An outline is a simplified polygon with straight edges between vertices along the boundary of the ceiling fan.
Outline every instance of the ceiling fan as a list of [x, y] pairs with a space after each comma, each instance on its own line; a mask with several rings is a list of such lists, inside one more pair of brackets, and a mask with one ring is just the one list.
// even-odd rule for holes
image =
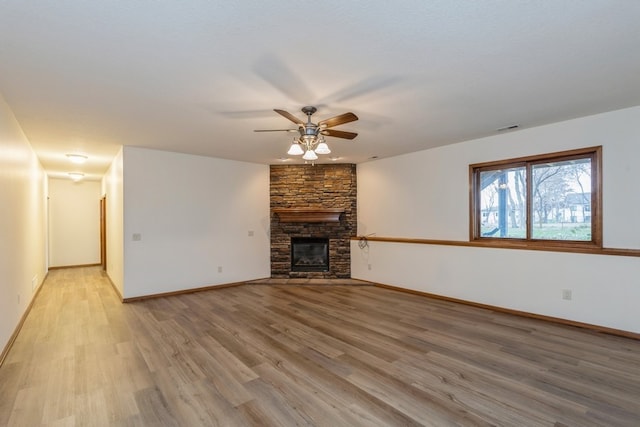
[[275, 129], [269, 130], [265, 129], [255, 130], [255, 132], [276, 132], [280, 131], [291, 132], [298, 132], [299, 136], [292, 144], [288, 152], [291, 155], [299, 155], [304, 154], [303, 159], [308, 160], [315, 160], [318, 158], [316, 154], [329, 154], [331, 151], [324, 140], [324, 136], [328, 136], [346, 139], [353, 139], [359, 134], [352, 132], [330, 129], [336, 126], [358, 120], [357, 116], [351, 112], [346, 113], [314, 123], [311, 121], [311, 117], [318, 109], [313, 106], [305, 106], [300, 110], [307, 115], [307, 121], [305, 122], [284, 110], [274, 109], [274, 111], [294, 123], [298, 125], [298, 129]]

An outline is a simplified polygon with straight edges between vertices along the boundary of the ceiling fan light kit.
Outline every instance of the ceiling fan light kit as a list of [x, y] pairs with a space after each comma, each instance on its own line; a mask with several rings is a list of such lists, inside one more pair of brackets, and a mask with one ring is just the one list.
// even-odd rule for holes
[[292, 155], [300, 155], [304, 154], [304, 151], [301, 146], [298, 140], [294, 140], [292, 144], [287, 153], [287, 154]]
[[319, 143], [315, 149], [315, 153], [325, 155], [325, 154], [329, 154], [332, 152], [331, 151], [328, 146], [324, 141], [324, 139], [321, 139]]
[[[300, 136], [293, 141], [287, 153], [292, 156], [303, 155], [302, 158], [307, 161], [314, 161], [318, 159], [318, 154], [324, 155], [332, 153], [324, 138], [325, 135], [345, 139], [354, 139], [358, 133], [329, 129], [335, 126], [358, 120], [358, 117], [353, 113], [349, 112], [324, 120], [320, 121], [316, 124], [311, 121], [311, 116], [317, 111], [316, 107], [310, 106], [304, 106], [301, 111], [307, 115], [307, 121], [305, 122], [284, 110], [274, 109], [274, 111], [298, 125], [298, 131]], [[287, 129], [278, 129], [276, 130], [254, 130], [258, 132], [281, 131], [291, 132], [297, 130]]]
[[315, 152], [311, 149], [308, 149], [305, 153], [302, 158], [305, 160], [309, 161], [313, 161], [318, 159], [318, 157]]

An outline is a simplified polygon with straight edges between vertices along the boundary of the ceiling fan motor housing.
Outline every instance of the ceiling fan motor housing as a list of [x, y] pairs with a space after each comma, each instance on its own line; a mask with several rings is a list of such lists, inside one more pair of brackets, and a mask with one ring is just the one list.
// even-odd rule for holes
[[300, 125], [299, 129], [301, 137], [308, 136], [317, 136], [319, 132], [319, 126], [311, 122], [311, 115], [317, 111], [317, 108], [313, 106], [306, 106], [301, 109], [307, 116], [308, 120], [304, 125]]
[[313, 106], [306, 106], [302, 108], [302, 112], [306, 114], [307, 116], [311, 116], [313, 114], [317, 111], [317, 108]]

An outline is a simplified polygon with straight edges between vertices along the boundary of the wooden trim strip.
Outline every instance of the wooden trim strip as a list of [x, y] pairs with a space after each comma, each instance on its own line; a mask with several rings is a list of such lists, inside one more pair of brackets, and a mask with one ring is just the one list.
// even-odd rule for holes
[[146, 300], [171, 296], [181, 295], [199, 292], [219, 289], [238, 286], [246, 284], [246, 282], [236, 282], [227, 284], [213, 285], [204, 287], [181, 290], [162, 293], [139, 296], [135, 297], [125, 298], [121, 299], [123, 303], [128, 303]]
[[619, 256], [634, 257], [640, 257], [640, 249], [611, 248], [587, 247], [565, 246], [560, 245], [554, 246], [548, 246], [532, 245], [525, 242], [514, 242], [472, 241], [442, 240], [430, 239], [403, 238], [393, 237], [359, 236], [355, 236], [350, 240], [373, 241], [395, 243], [420, 244], [471, 247], [479, 247], [503, 249], [534, 250], [538, 251], [561, 252]]
[[377, 283], [373, 284], [378, 287], [401, 292], [450, 302], [457, 303], [489, 310], [502, 313], [541, 320], [554, 323], [577, 327], [611, 335], [619, 336], [636, 340], [640, 340], [640, 333], [636, 333], [628, 331], [591, 324], [560, 318], [516, 310], [454, 298], [395, 286]]
[[88, 267], [101, 266], [100, 262], [95, 264], [85, 264], [79, 265], [59, 266], [50, 266], [49, 269], [50, 270], [64, 269], [73, 268], [79, 268]]
[[10, 350], [18, 336], [33, 306], [36, 299], [39, 294], [48, 275], [48, 271], [45, 276], [38, 286], [36, 291], [17, 325], [15, 329], [4, 348], [0, 354], [0, 366], [1, 368]]
[[123, 295], [122, 295], [117, 287], [111, 279], [107, 272], [103, 270], [103, 272], [105, 276], [111, 285], [112, 288], [118, 297], [121, 302], [125, 302], [124, 301]]

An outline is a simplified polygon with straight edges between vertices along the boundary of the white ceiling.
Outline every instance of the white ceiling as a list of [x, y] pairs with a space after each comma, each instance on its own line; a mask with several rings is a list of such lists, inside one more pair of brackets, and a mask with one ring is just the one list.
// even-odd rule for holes
[[283, 132], [254, 133], [253, 129], [284, 129], [293, 124], [271, 110], [278, 107], [304, 119], [299, 109], [305, 105], [318, 105], [317, 121], [352, 110], [361, 120], [335, 128], [360, 133], [354, 141], [327, 138], [340, 162], [358, 163], [495, 134], [497, 129], [515, 124], [525, 128], [640, 104], [640, 0], [485, 0], [311, 1], [307, 0], [179, 1], [63, 1], [7, 0], [0, 2], [0, 90], [51, 177], [73, 170], [63, 154], [83, 151], [91, 160], [81, 168], [90, 178], [102, 175], [121, 144], [268, 164], [278, 163], [287, 150], [292, 135]]

